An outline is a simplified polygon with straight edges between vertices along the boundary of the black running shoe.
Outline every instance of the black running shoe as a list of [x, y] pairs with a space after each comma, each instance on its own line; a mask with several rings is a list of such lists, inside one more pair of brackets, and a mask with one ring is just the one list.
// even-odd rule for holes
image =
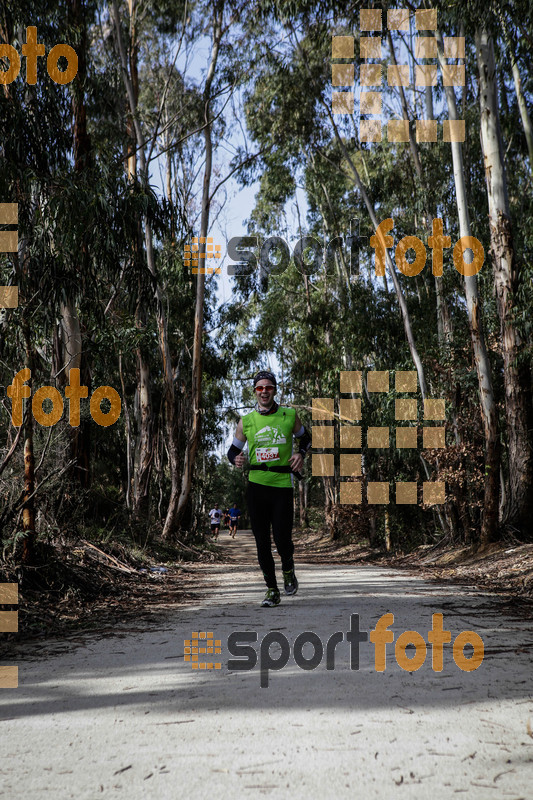
[[285, 593], [288, 595], [296, 595], [298, 588], [298, 581], [295, 575], [294, 569], [284, 572], [283, 573]]
[[267, 591], [264, 599], [261, 604], [262, 607], [271, 607], [279, 605], [281, 601], [280, 596], [279, 590], [270, 588]]

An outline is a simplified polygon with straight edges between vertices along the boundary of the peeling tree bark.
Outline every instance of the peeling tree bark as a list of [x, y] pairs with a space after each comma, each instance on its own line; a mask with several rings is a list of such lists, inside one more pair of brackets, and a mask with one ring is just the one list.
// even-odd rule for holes
[[531, 374], [527, 361], [518, 362], [521, 346], [520, 338], [514, 322], [515, 299], [518, 287], [518, 267], [515, 256], [503, 152], [503, 145], [499, 120], [493, 42], [486, 30], [476, 30], [476, 44], [480, 86], [481, 138], [487, 190], [496, 301], [501, 330], [502, 352], [504, 367], [505, 407], [508, 443], [509, 489], [503, 520], [525, 535], [530, 533], [533, 514], [533, 414], [531, 390]]
[[134, 463], [133, 512], [136, 517], [147, 516], [149, 512], [150, 490], [150, 485], [153, 457], [152, 414], [150, 377], [149, 364], [140, 347], [137, 350], [137, 396], [136, 413], [138, 421], [138, 432]]
[[[499, 538], [498, 526], [500, 451], [500, 444], [497, 413], [491, 377], [491, 368], [486, 346], [481, 317], [481, 303], [476, 275], [464, 277], [466, 299], [473, 355], [477, 373], [482, 417], [485, 437], [485, 477], [483, 518], [480, 535], [480, 544], [485, 545]], [[463, 164], [461, 142], [452, 141], [451, 145], [454, 176], [460, 232], [461, 237], [471, 235]], [[458, 120], [456, 100], [453, 87], [447, 85], [445, 89], [449, 120]], [[441, 31], [436, 31], [438, 54], [441, 70], [445, 66]]]

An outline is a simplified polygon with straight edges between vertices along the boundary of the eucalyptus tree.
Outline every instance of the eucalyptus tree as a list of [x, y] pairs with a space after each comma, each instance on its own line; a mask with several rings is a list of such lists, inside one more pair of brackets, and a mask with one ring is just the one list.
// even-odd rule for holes
[[[246, 101], [247, 122], [250, 134], [262, 149], [263, 172], [259, 200], [249, 220], [265, 233], [281, 221], [283, 205], [295, 193], [296, 183], [304, 183], [308, 203], [318, 211], [317, 229], [328, 238], [349, 230], [351, 217], [369, 214], [374, 228], [378, 227], [375, 196], [380, 196], [380, 176], [370, 185], [366, 163], [371, 156], [332, 116], [327, 98], [332, 24], [332, 10], [321, 5], [318, 13], [314, 4], [266, 4], [260, 4], [264, 41], [259, 40], [255, 46], [264, 48], [264, 56], [257, 73], [251, 81]], [[333, 260], [337, 277], [329, 280], [329, 301], [345, 323], [345, 332], [354, 326], [356, 317], [362, 313], [362, 307], [352, 304], [355, 295], [347, 269], [347, 256], [337, 248]], [[418, 348], [407, 297], [411, 290], [408, 283], [402, 286], [391, 260], [387, 257], [389, 275], [392, 280], [410, 353], [418, 372], [422, 397], [427, 393], [425, 372]], [[301, 321], [302, 325], [311, 324], [316, 299], [312, 291], [313, 283], [304, 273], [301, 278], [306, 299]], [[338, 351], [339, 367], [352, 359], [347, 346]], [[379, 201], [380, 213], [391, 201], [390, 194]], [[327, 347], [330, 343], [330, 333], [326, 327], [321, 334]], [[333, 172], [336, 168], [339, 174], [337, 181], [341, 191], [334, 187]], [[311, 338], [321, 338], [315, 325]], [[349, 21], [356, 9], [348, 9], [346, 15]], [[315, 383], [311, 391], [316, 392], [319, 388]]]
[[[5, 86], [1, 95], [2, 159], [2, 201], [18, 202], [19, 254], [13, 261], [12, 281], [19, 286], [20, 304], [2, 323], [2, 349], [9, 352], [16, 372], [25, 359], [34, 379], [44, 375], [61, 386], [65, 367], [72, 366], [71, 358], [78, 359], [80, 354], [80, 315], [89, 349], [92, 336], [103, 324], [101, 288], [113, 282], [123, 242], [123, 226], [116, 223], [123, 209], [124, 197], [112, 161], [92, 159], [85, 100], [90, 82], [85, 73], [84, 29], [95, 11], [94, 5], [70, 4], [68, 19], [57, 3], [50, 2], [19, 9], [6, 9], [2, 21], [4, 41], [19, 42], [29, 17], [37, 28], [38, 38], [48, 51], [59, 40], [70, 39], [80, 52], [81, 70], [78, 81], [68, 87], [57, 84], [39, 70], [37, 83], [32, 85], [19, 80]], [[32, 472], [35, 460], [34, 446], [43, 447], [35, 469], [37, 473], [52, 468], [47, 453], [50, 436], [43, 443], [43, 431], [33, 425], [29, 402], [25, 420], [25, 491], [22, 497], [23, 528], [27, 535], [27, 558], [37, 531], [35, 507], [46, 481]], [[76, 433], [69, 431], [65, 437], [72, 441], [66, 463], [75, 470], [79, 489], [79, 475], [90, 475], [89, 450], [84, 446], [84, 458], [76, 444]], [[20, 505], [19, 500], [9, 509], [8, 517], [16, 519]], [[81, 24], [78, 12], [86, 14]]]
[[513, 237], [503, 144], [499, 116], [493, 39], [485, 28], [475, 31], [480, 85], [479, 98], [481, 113], [481, 138], [484, 160], [489, 210], [490, 232], [496, 301], [501, 327], [501, 345], [503, 358], [508, 447], [509, 494], [505, 512], [505, 521], [524, 535], [529, 534], [533, 509], [533, 413], [530, 365], [521, 352], [522, 342], [514, 319], [517, 293], [520, 277], [520, 266], [516, 257]]

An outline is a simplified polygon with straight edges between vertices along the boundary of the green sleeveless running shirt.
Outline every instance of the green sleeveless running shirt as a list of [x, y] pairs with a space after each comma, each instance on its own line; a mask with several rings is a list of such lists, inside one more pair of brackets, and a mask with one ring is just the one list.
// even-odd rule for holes
[[[248, 443], [250, 465], [271, 464], [277, 466], [287, 466], [293, 450], [293, 433], [296, 415], [295, 409], [280, 406], [274, 414], [262, 415], [255, 410], [242, 417], [243, 431]], [[250, 470], [248, 481], [268, 486], [279, 487], [292, 487], [291, 473], [279, 473], [262, 470]]]

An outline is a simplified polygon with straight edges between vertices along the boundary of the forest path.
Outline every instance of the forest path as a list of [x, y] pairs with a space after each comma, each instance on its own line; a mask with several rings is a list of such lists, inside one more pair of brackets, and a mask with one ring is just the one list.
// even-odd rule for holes
[[[29, 800], [119, 798], [230, 798], [262, 796], [276, 798], [456, 798], [532, 798], [533, 742], [527, 726], [533, 724], [532, 673], [533, 623], [510, 613], [494, 595], [474, 593], [460, 586], [439, 586], [397, 571], [369, 566], [338, 566], [298, 563], [299, 593], [272, 609], [259, 608], [263, 588], [250, 532], [240, 531], [234, 541], [225, 530], [218, 541], [231, 563], [195, 566], [210, 581], [196, 606], [179, 607], [150, 627], [106, 637], [90, 634], [78, 645], [62, 642], [63, 652], [40, 658], [18, 657], [20, 688], [0, 691], [0, 797]], [[374, 670], [374, 645], [367, 641], [360, 645], [360, 670], [350, 669], [350, 646], [346, 639], [351, 614], [359, 614], [361, 630], [371, 631], [384, 613], [393, 612], [394, 643], [404, 630], [418, 630], [426, 641], [433, 613], [442, 613], [453, 640], [462, 630], [475, 630], [485, 642], [485, 659], [477, 671], [463, 672], [454, 663], [450, 645], [444, 645], [444, 671], [433, 672], [430, 646], [423, 666], [416, 672], [403, 671], [395, 662], [395, 644], [387, 644], [386, 672]], [[228, 670], [228, 635], [241, 631], [258, 632], [254, 649], [259, 656], [263, 637], [274, 629], [287, 638], [291, 654], [285, 667], [268, 675], [268, 687], [261, 688], [260, 662], [249, 671]], [[345, 633], [335, 652], [335, 670], [326, 670], [326, 656], [315, 670], [303, 670], [294, 661], [293, 641], [304, 631], [316, 632], [324, 645], [335, 631]], [[222, 642], [221, 670], [194, 670], [184, 659], [184, 642], [195, 632], [211, 632]], [[303, 656], [310, 659], [314, 648], [310, 643], [303, 648]], [[281, 649], [273, 643], [270, 656], [277, 658]]]

